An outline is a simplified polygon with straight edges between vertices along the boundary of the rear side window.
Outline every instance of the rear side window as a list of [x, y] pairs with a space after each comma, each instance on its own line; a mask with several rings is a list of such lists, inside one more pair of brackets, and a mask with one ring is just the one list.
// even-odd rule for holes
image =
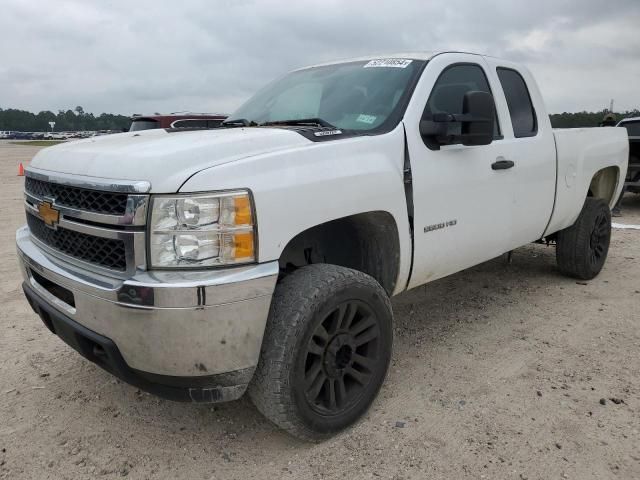
[[504, 68], [498, 68], [497, 73], [505, 95], [509, 110], [515, 137], [526, 137], [535, 136], [537, 132], [537, 121], [535, 111], [525, 82], [521, 75], [515, 70]]
[[[463, 107], [464, 95], [470, 91], [479, 91], [491, 93], [487, 78], [482, 68], [476, 64], [459, 64], [448, 67], [444, 70], [436, 82], [428, 100], [424, 113], [422, 118], [429, 118], [435, 113], [463, 114]], [[461, 122], [448, 125], [448, 135], [461, 135]], [[494, 138], [501, 138], [497, 117], [494, 126]]]
[[638, 122], [624, 122], [620, 125], [627, 129], [628, 133], [628, 136], [633, 137], [639, 137], [640, 135], [640, 121], [636, 121]]

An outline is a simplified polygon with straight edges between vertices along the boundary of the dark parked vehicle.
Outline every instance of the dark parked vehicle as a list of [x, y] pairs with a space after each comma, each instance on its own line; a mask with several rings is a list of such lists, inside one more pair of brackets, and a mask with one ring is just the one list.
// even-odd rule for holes
[[625, 181], [625, 185], [626, 191], [637, 193], [640, 193], [640, 117], [630, 118], [624, 119], [618, 123], [618, 126], [626, 128], [629, 136], [629, 164]]
[[228, 116], [221, 114], [182, 113], [179, 114], [154, 115], [146, 116], [133, 116], [131, 125], [129, 131], [134, 131], [163, 128], [185, 128], [202, 129], [217, 128]]
[[13, 133], [12, 138], [18, 140], [29, 140], [33, 139], [32, 133], [30, 132], [20, 132], [16, 131], [14, 132]]

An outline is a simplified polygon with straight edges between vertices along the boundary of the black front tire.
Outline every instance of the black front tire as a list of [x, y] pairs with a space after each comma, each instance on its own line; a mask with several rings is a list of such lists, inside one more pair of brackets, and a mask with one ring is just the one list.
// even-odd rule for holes
[[572, 226], [558, 232], [556, 256], [559, 269], [564, 275], [583, 280], [589, 280], [594, 278], [602, 269], [606, 260], [610, 243], [611, 229], [611, 212], [607, 203], [601, 199], [588, 197], [578, 218]]
[[263, 341], [260, 361], [248, 391], [253, 402], [263, 415], [293, 436], [310, 441], [323, 440], [353, 424], [366, 412], [375, 398], [385, 378], [391, 356], [393, 336], [393, 317], [389, 298], [378, 282], [364, 273], [335, 265], [317, 264], [300, 268], [284, 278], [276, 288]]

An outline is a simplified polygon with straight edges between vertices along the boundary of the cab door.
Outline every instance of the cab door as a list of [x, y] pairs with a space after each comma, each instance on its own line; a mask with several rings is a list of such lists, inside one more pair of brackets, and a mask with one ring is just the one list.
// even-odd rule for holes
[[499, 85], [496, 91], [496, 102], [504, 102], [508, 117], [503, 123], [505, 157], [514, 162], [513, 173], [516, 187], [511, 202], [511, 213], [513, 224], [509, 236], [509, 250], [519, 247], [541, 238], [549, 222], [554, 205], [556, 181], [556, 147], [548, 115], [544, 114], [544, 107], [541, 96], [531, 75], [526, 69], [508, 62], [492, 58], [486, 58], [490, 73]]
[[[420, 119], [427, 119], [437, 113], [463, 114], [463, 97], [467, 91], [484, 91], [492, 94], [496, 86], [490, 84], [486, 61], [480, 56], [463, 54], [441, 54], [430, 60], [415, 90], [405, 115], [404, 122], [412, 179], [413, 199], [414, 257], [408, 288], [448, 275], [497, 256], [508, 250], [509, 231], [512, 227], [511, 206], [514, 190], [514, 174], [509, 165], [500, 127], [504, 119], [499, 113], [494, 126], [494, 139], [489, 145], [471, 146], [454, 143], [435, 148], [427, 143], [419, 132]], [[451, 134], [460, 133], [461, 125], [450, 124]]]

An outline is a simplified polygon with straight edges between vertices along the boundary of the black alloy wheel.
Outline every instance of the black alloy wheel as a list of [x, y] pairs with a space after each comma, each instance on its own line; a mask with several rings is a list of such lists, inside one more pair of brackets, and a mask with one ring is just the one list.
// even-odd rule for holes
[[323, 440], [353, 424], [366, 412], [376, 396], [384, 380], [390, 362], [393, 339], [393, 316], [388, 295], [376, 280], [362, 272], [339, 266], [326, 264], [315, 264], [300, 268], [287, 275], [278, 283], [272, 302], [257, 370], [247, 392], [259, 411], [274, 423], [296, 437], [311, 441]]
[[379, 349], [380, 333], [375, 313], [363, 302], [356, 300], [348, 300], [336, 306], [325, 318], [318, 322], [307, 344], [304, 365], [305, 397], [310, 407], [319, 413], [332, 415], [347, 409], [359, 400], [372, 378], [374, 372], [384, 366], [379, 364], [384, 360]]
[[581, 212], [573, 225], [557, 233], [557, 242], [556, 257], [559, 269], [564, 274], [582, 280], [589, 280], [595, 277], [602, 269], [606, 260], [610, 244], [611, 230], [611, 213], [608, 203], [602, 199], [590, 197], [585, 200], [585, 202]]
[[591, 254], [590, 258], [592, 266], [596, 266], [599, 265], [607, 254], [610, 240], [611, 228], [611, 221], [609, 216], [607, 216], [605, 212], [600, 211], [596, 217], [593, 229], [591, 233], [589, 245], [591, 250]]

